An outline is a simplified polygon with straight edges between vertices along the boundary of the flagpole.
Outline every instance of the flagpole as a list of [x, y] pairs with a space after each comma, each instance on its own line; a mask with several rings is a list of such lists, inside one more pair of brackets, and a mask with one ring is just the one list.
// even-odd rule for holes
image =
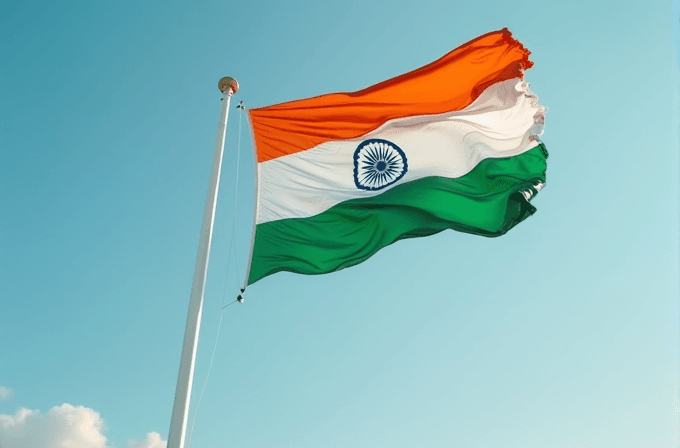
[[238, 90], [238, 83], [234, 78], [226, 77], [219, 81], [218, 86], [223, 95], [209, 184], [205, 206], [189, 306], [173, 407], [170, 424], [167, 448], [184, 448], [188, 415], [200, 326], [204, 293], [208, 267], [210, 249], [223, 155], [229, 109], [231, 96]]

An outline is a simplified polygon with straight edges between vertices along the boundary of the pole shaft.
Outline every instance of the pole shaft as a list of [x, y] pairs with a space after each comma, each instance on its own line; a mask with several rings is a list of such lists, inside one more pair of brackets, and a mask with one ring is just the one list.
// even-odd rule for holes
[[221, 111], [212, 163], [212, 167], [201, 229], [197, 258], [190, 299], [177, 383], [170, 425], [167, 448], [184, 448], [191, 392], [193, 383], [195, 361], [199, 335], [204, 294], [209, 258], [221, 170], [229, 109], [232, 90], [227, 88], [222, 99]]

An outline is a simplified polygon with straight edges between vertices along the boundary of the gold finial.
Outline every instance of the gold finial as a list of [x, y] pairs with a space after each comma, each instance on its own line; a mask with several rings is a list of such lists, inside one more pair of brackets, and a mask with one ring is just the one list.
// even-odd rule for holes
[[235, 78], [229, 77], [224, 77], [219, 80], [218, 85], [219, 90], [223, 93], [229, 93], [234, 94], [238, 91], [239, 85]]

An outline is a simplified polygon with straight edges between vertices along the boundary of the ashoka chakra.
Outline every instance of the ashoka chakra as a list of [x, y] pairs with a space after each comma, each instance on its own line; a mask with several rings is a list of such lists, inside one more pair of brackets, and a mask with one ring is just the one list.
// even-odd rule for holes
[[382, 189], [396, 182], [402, 178], [408, 169], [406, 157], [403, 151], [395, 144], [386, 140], [378, 139], [370, 139], [362, 142], [357, 148], [354, 154], [354, 181], [358, 189], [373, 191]]

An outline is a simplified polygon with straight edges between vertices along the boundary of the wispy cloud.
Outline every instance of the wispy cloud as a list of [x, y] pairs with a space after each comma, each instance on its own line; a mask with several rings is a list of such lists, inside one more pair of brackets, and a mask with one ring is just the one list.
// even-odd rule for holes
[[[0, 447], [27, 448], [64, 447], [93, 448], [112, 448], [104, 434], [106, 427], [100, 414], [93, 409], [82, 406], [74, 406], [66, 403], [54, 407], [44, 414], [39, 411], [21, 408], [14, 415], [0, 414]], [[129, 448], [165, 448], [166, 444], [157, 432], [150, 432], [143, 441], [131, 439], [127, 444]]]
[[10, 387], [0, 386], [0, 401], [8, 399], [13, 395], [13, 391]]

